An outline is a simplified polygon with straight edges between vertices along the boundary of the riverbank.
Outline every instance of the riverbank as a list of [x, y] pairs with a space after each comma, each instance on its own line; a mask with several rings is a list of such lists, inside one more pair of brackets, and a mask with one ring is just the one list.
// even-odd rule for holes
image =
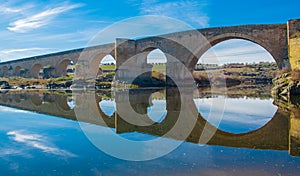
[[300, 70], [292, 70], [294, 71], [288, 70], [283, 70], [282, 73], [275, 77], [273, 80], [274, 88], [273, 86], [272, 92], [273, 96], [283, 99], [290, 99], [292, 95], [293, 96], [300, 95]]

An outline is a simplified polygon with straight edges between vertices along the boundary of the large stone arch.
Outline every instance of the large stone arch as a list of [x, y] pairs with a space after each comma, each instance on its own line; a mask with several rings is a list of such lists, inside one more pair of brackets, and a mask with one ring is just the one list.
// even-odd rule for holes
[[277, 64], [280, 69], [282, 68], [282, 60], [285, 55], [284, 53], [279, 53], [281, 52], [274, 49], [273, 50], [272, 42], [266, 42], [262, 39], [247, 34], [232, 32], [230, 33], [226, 33], [214, 36], [208, 39], [209, 44], [205, 45], [198, 51], [197, 56], [190, 61], [189, 68], [190, 70], [194, 70], [193, 69], [199, 59], [207, 50], [216, 45], [222, 42], [232, 39], [240, 39], [249, 41], [254, 43], [260, 46], [270, 53], [270, 54], [273, 58]]
[[[165, 54], [167, 62], [166, 71], [166, 76], [173, 79], [167, 79], [167, 85], [174, 86], [174, 79], [175, 79], [180, 80], [181, 84], [192, 84], [193, 80], [188, 79], [190, 74], [187, 69], [188, 63], [187, 61], [194, 57], [195, 52], [190, 50], [178, 42], [169, 38], [161, 37], [150, 37], [146, 38], [137, 40], [126, 40], [124, 39], [116, 40], [116, 44], [117, 70], [123, 65], [120, 72], [117, 73], [118, 78], [131, 81], [130, 80], [141, 74], [152, 70], [152, 67], [148, 66], [146, 62], [146, 57], [148, 53], [155, 49], [159, 49]], [[137, 68], [139, 70], [132, 70], [133, 67]], [[145, 63], [140, 63], [139, 60], [141, 60]], [[126, 64], [124, 67], [124, 62]]]
[[35, 64], [31, 67], [30, 72], [30, 77], [37, 78], [39, 78], [39, 74], [41, 70], [43, 67], [41, 64], [37, 63], [38, 64]]

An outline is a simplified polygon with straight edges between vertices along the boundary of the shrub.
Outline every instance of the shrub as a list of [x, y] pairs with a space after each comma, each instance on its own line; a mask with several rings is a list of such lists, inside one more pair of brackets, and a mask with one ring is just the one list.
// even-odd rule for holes
[[292, 69], [291, 71], [291, 68], [285, 68], [281, 70], [280, 69], [277, 73], [277, 76], [280, 76], [286, 73], [291, 73]]

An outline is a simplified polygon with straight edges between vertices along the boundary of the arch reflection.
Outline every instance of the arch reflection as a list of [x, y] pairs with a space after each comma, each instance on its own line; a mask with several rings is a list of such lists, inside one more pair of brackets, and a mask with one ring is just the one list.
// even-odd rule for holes
[[[195, 125], [187, 138], [182, 138], [179, 133], [170, 133], [166, 135], [178, 121], [179, 110], [181, 105], [180, 101], [179, 92], [175, 90], [149, 90], [135, 90], [130, 99], [131, 106], [139, 112], [144, 112], [154, 124], [147, 126], [140, 126], [128, 123], [127, 121], [118, 115], [118, 111], [114, 112], [110, 117], [105, 112], [105, 107], [98, 104], [107, 97], [110, 100], [116, 99], [116, 105], [121, 102], [123, 96], [122, 91], [118, 91], [114, 92], [114, 97], [106, 92], [84, 92], [73, 93], [73, 98], [64, 94], [27, 92], [5, 93], [0, 93], [0, 105], [12, 107], [56, 116], [73, 120], [77, 120], [93, 124], [115, 128], [117, 133], [136, 132], [143, 133], [155, 136], [164, 136], [164, 137], [198, 144], [204, 126], [208, 122], [211, 128], [217, 130], [213, 137], [209, 140], [208, 145], [218, 145], [223, 146], [265, 149], [280, 150], [293, 150], [292, 154], [297, 155], [297, 149], [292, 146], [297, 146], [293, 137], [293, 145], [290, 146], [289, 139], [291, 134], [297, 134], [289, 132], [290, 126], [295, 126], [289, 123], [295, 123], [296, 120], [290, 122], [287, 113], [280, 108], [276, 109], [274, 116], [264, 123], [260, 123], [260, 127], [240, 134], [229, 132], [223, 129], [217, 129], [203, 117], [204, 113], [199, 114]], [[160, 121], [155, 121], [149, 114], [148, 110], [151, 105], [149, 99], [153, 101], [152, 95], [159, 96], [165, 102], [166, 112], [165, 118]], [[82, 112], [86, 116], [81, 119], [76, 118], [75, 109], [79, 106], [86, 107], [86, 112]], [[191, 101], [183, 100], [191, 103], [187, 106], [193, 106], [197, 107], [192, 98]], [[204, 94], [199, 97], [209, 98], [216, 98]], [[99, 118], [103, 119], [104, 123], [100, 123]], [[9, 97], [21, 97], [19, 98], [11, 98], [11, 102]], [[141, 104], [135, 103], [139, 99]], [[62, 108], [62, 105], [66, 105], [67, 108]], [[69, 107], [71, 101], [73, 108]], [[41, 99], [44, 103], [40, 103]], [[184, 95], [183, 97], [190, 98]], [[184, 131], [184, 124], [182, 128]]]
[[220, 95], [215, 97], [209, 97], [203, 99], [199, 98], [193, 99], [196, 105], [199, 113], [201, 114], [204, 119], [220, 130], [228, 132], [235, 134], [248, 133], [255, 130], [259, 129], [269, 122], [274, 116], [278, 108], [273, 104], [273, 99], [248, 98], [244, 97], [234, 98], [226, 97], [226, 102], [224, 107], [215, 107], [216, 111], [224, 111], [222, 119], [220, 123], [217, 123], [215, 119], [213, 118], [208, 119], [208, 115], [213, 105], [212, 104], [213, 101], [219, 101]]

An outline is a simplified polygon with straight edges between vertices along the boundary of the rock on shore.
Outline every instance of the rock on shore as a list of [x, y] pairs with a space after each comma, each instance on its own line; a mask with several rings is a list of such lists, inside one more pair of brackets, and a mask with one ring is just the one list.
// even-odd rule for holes
[[300, 81], [292, 79], [292, 77], [291, 73], [285, 73], [273, 79], [273, 82], [274, 86], [272, 90], [272, 94], [279, 97], [285, 96], [283, 97], [289, 97], [292, 95], [300, 95]]

